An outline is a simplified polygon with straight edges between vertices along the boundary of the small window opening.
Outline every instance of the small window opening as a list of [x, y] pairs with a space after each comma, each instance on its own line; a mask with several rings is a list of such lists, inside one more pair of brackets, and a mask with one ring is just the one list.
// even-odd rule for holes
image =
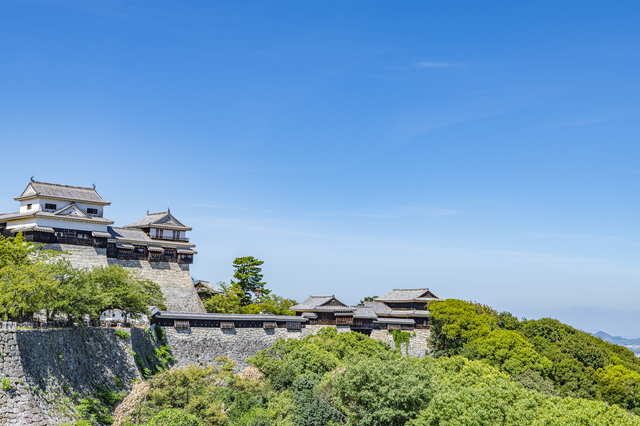
[[98, 210], [94, 208], [88, 208], [87, 211], [88, 214], [97, 214], [98, 212]]
[[27, 210], [31, 210], [32, 206], [32, 204], [27, 204]]
[[56, 210], [56, 204], [52, 204], [46, 203], [45, 205], [45, 209], [52, 210]]

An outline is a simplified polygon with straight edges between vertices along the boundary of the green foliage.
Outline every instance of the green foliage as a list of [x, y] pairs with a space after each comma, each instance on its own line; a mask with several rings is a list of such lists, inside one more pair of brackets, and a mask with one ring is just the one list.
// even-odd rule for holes
[[432, 317], [431, 336], [429, 344], [434, 356], [453, 355], [458, 354], [459, 352], [466, 343], [489, 334], [496, 323], [493, 317], [483, 314], [476, 314], [476, 308], [467, 302], [454, 299], [448, 299], [444, 301], [431, 303], [429, 307]]
[[201, 426], [196, 416], [184, 412], [183, 410], [175, 409], [166, 409], [157, 414], [154, 418], [149, 421], [145, 426]]
[[124, 330], [116, 330], [115, 332], [116, 336], [117, 336], [124, 340], [128, 340], [130, 337], [131, 336], [130, 333]]
[[122, 379], [121, 379], [117, 377], [115, 377], [114, 380], [115, 385], [118, 387], [122, 387]]
[[103, 311], [117, 309], [129, 315], [148, 314], [148, 306], [155, 305], [163, 308], [163, 297], [158, 285], [149, 280], [141, 279], [132, 272], [115, 265], [95, 268], [92, 270], [72, 268], [70, 262], [60, 257], [61, 253], [48, 250], [42, 250], [40, 245], [27, 242], [19, 232], [16, 237], [8, 238], [0, 237], [0, 316], [6, 319], [10, 317], [21, 318], [28, 314], [42, 311], [46, 312], [48, 320], [65, 313], [70, 320], [80, 322], [86, 313], [93, 319], [97, 319]]
[[78, 413], [92, 424], [96, 424], [98, 422], [105, 424], [113, 424], [113, 418], [110, 414], [110, 407], [106, 406], [97, 398], [82, 398], [76, 408]]
[[149, 380], [150, 388], [147, 398], [139, 408], [139, 417], [142, 422], [148, 421], [162, 411], [168, 409], [177, 408], [196, 417], [202, 426], [211, 426], [234, 422], [244, 416], [255, 407], [264, 407], [265, 390], [259, 383], [240, 378], [232, 372], [234, 364], [225, 359], [220, 359], [221, 364], [219, 368], [212, 366], [203, 367], [191, 366], [185, 369], [170, 370], [157, 375]]
[[293, 382], [291, 388], [293, 392], [293, 399], [297, 421], [295, 425], [302, 426], [324, 426], [331, 422], [338, 423], [341, 419], [340, 413], [328, 405], [321, 399], [316, 396], [316, 388], [320, 382], [320, 376], [315, 374], [305, 374], [297, 377]]
[[157, 340], [160, 342], [161, 342], [165, 339], [166, 333], [163, 327], [159, 326], [160, 325], [155, 325], [154, 328]]
[[6, 238], [0, 235], [0, 314], [6, 321], [9, 317], [20, 318], [24, 316], [47, 308], [48, 300], [58, 297], [60, 290], [55, 279], [56, 257], [60, 254], [47, 250], [42, 250], [40, 246], [26, 241], [20, 231], [15, 237]]
[[554, 387], [551, 381], [541, 376], [537, 371], [529, 370], [525, 370], [525, 371], [511, 375], [511, 380], [520, 383], [524, 388], [546, 394], [550, 396], [559, 396], [559, 392]]
[[396, 350], [401, 351], [401, 344], [404, 343], [407, 351], [407, 358], [409, 355], [408, 351], [411, 335], [409, 332], [394, 329], [391, 332], [395, 344]]
[[360, 300], [361, 301], [357, 304], [360, 306], [364, 306], [364, 302], [370, 302], [375, 300], [378, 296], [367, 296]]
[[203, 304], [208, 313], [241, 313], [243, 300], [245, 299], [245, 293], [239, 285], [233, 282], [229, 285], [223, 282], [219, 282], [217, 285], [222, 291], [222, 293], [216, 294], [203, 301]]
[[145, 368], [142, 369], [142, 374], [144, 378], [148, 378], [151, 374], [151, 370], [150, 369], [145, 367]]
[[264, 405], [257, 405], [252, 407], [249, 411], [245, 413], [236, 421], [235, 426], [298, 426], [300, 417], [297, 413], [297, 408], [293, 400], [293, 392], [289, 390], [285, 390], [279, 393], [268, 393], [268, 402]]
[[343, 368], [326, 377], [322, 389], [322, 393], [335, 409], [345, 416], [347, 424], [367, 426], [388, 425], [403, 425], [418, 414], [422, 409], [426, 408], [434, 392], [432, 384], [433, 372], [430, 364], [404, 359], [387, 360], [373, 358], [357, 357], [349, 360]]
[[324, 328], [315, 335], [306, 337], [300, 340], [291, 339], [287, 340], [277, 340], [270, 348], [260, 351], [246, 362], [256, 367], [269, 379], [276, 390], [290, 388], [296, 377], [306, 374], [313, 374], [322, 375], [342, 366], [343, 360], [360, 355], [368, 357], [384, 359], [397, 359], [400, 355], [396, 352], [392, 351], [387, 344], [369, 338], [359, 333], [337, 333], [336, 328]]
[[497, 311], [490, 306], [473, 301], [467, 302], [473, 307], [478, 315], [486, 315], [494, 319], [496, 323], [499, 321], [499, 315]]
[[1, 381], [1, 386], [3, 391], [7, 391], [11, 390], [13, 386], [12, 383], [10, 379], [6, 377], [3, 377]]
[[112, 407], [116, 405], [119, 402], [126, 396], [126, 392], [122, 391], [113, 391], [107, 386], [94, 385], [95, 390], [94, 394], [104, 405]]
[[285, 315], [295, 315], [295, 312], [289, 310], [290, 307], [295, 305], [296, 301], [291, 299], [287, 299], [274, 294], [270, 294], [269, 289], [262, 292], [260, 298], [254, 299], [251, 303], [245, 304], [246, 298], [246, 294], [238, 283], [227, 284], [219, 281], [218, 285], [221, 289], [222, 293], [216, 294], [207, 299], [203, 300], [203, 304], [208, 313], [214, 313], [262, 314]]
[[231, 284], [237, 284], [240, 289], [244, 292], [244, 295], [241, 302], [242, 306], [246, 306], [252, 302], [256, 296], [260, 295], [260, 296], [268, 294], [270, 290], [265, 290], [265, 284], [267, 283], [262, 281], [263, 277], [260, 266], [265, 263], [251, 256], [236, 258], [233, 263], [234, 275]]
[[[195, 416], [201, 426], [225, 425], [246, 426], [315, 426], [326, 425], [365, 426], [490, 426], [499, 425], [640, 426], [640, 420], [622, 408], [634, 409], [639, 394], [632, 388], [637, 372], [627, 367], [628, 360], [612, 356], [606, 368], [596, 370], [569, 356], [548, 371], [549, 380], [535, 370], [525, 369], [509, 376], [505, 372], [510, 361], [517, 360], [524, 365], [540, 365], [542, 358], [531, 353], [537, 346], [529, 342], [523, 335], [511, 330], [495, 330], [466, 343], [475, 349], [480, 361], [469, 360], [460, 356], [420, 359], [404, 358], [386, 344], [356, 333], [339, 333], [333, 328], [326, 329], [300, 340], [277, 340], [271, 347], [258, 353], [248, 361], [265, 375], [259, 382], [242, 379], [233, 372], [233, 364], [221, 358], [219, 366], [197, 367], [165, 371], [149, 379], [150, 390], [133, 415], [138, 424], [145, 424], [165, 410], [177, 409], [179, 413]], [[561, 392], [574, 392], [576, 379], [579, 387], [595, 387], [596, 393], [587, 393], [590, 398], [606, 397], [608, 402], [552, 396]], [[554, 354], [552, 345], [546, 349]], [[157, 348], [157, 356], [164, 350]], [[589, 381], [580, 383], [585, 376]]]
[[480, 359], [508, 374], [515, 374], [520, 373], [526, 370], [533, 370], [546, 377], [550, 374], [553, 366], [551, 361], [547, 358], [538, 354], [530, 343], [520, 334], [514, 331], [500, 329], [492, 331], [489, 335], [477, 339], [465, 346], [460, 353], [464, 356], [470, 359]]
[[[514, 382], [521, 383], [525, 388], [547, 394], [601, 400], [640, 414], [640, 361], [626, 348], [609, 343], [550, 318], [518, 321], [516, 317], [506, 311], [496, 315], [494, 310], [486, 305], [450, 300], [432, 303], [429, 308], [433, 315], [430, 344], [435, 356], [458, 354], [494, 366], [511, 375]], [[489, 319], [488, 326], [498, 328], [488, 333], [486, 324]], [[495, 318], [495, 324], [490, 322]]]
[[518, 330], [520, 327], [520, 322], [517, 317], [516, 317], [510, 313], [505, 311], [498, 314], [497, 322], [499, 327], [503, 329], [510, 330]]

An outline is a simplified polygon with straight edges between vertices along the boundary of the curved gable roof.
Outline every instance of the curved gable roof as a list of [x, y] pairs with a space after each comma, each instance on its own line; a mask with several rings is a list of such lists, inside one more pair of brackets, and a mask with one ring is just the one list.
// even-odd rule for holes
[[164, 212], [154, 213], [147, 213], [147, 215], [141, 219], [135, 222], [125, 226], [125, 228], [144, 228], [153, 226], [154, 227], [169, 229], [176, 229], [188, 231], [193, 229], [184, 225], [173, 216], [169, 211]]
[[20, 196], [15, 198], [16, 201], [38, 198], [46, 198], [82, 202], [91, 204], [108, 205], [111, 203], [103, 199], [97, 192], [94, 187], [82, 187], [42, 182], [32, 180]]

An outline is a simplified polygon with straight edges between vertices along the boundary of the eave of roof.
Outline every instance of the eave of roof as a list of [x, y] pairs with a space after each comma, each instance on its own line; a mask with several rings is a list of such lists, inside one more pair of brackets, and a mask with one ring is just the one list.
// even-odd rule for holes
[[30, 217], [47, 219], [89, 223], [96, 223], [108, 225], [115, 222], [106, 218], [89, 216], [85, 217], [63, 215], [59, 215], [49, 212], [36, 211], [34, 212], [19, 212], [0, 215], [0, 220], [4, 220], [9, 221], [22, 219]]
[[299, 316], [276, 315], [264, 314], [231, 314], [209, 313], [196, 313], [174, 312], [159, 311], [153, 315], [155, 318], [178, 319], [189, 319], [212, 320], [235, 320], [258, 321], [277, 321], [300, 322], [302, 323], [307, 322], [307, 318]]
[[[87, 204], [100, 205], [110, 205], [111, 203], [103, 199], [97, 192], [94, 187], [83, 187], [36, 181], [32, 179], [29, 183], [27, 189], [30, 185], [35, 193], [23, 196], [15, 197], [14, 200], [21, 201], [39, 198], [66, 201], [79, 201]], [[49, 189], [53, 191], [58, 191], [58, 194], [46, 193], [45, 189]], [[60, 192], [66, 192], [69, 194], [60, 194]]]
[[399, 324], [414, 325], [415, 321], [411, 319], [399, 318], [380, 318], [379, 316], [378, 320], [373, 321], [374, 324]]

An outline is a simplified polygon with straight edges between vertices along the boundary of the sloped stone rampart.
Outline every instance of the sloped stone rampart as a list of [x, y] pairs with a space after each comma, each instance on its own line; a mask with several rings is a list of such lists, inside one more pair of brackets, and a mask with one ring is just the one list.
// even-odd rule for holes
[[[77, 401], [73, 397], [73, 391], [84, 397], [91, 396], [95, 391], [95, 385], [107, 386], [112, 389], [130, 391], [132, 380], [142, 378], [133, 353], [139, 353], [144, 360], [146, 354], [153, 354], [155, 340], [144, 329], [129, 329], [131, 337], [126, 340], [116, 335], [114, 329], [89, 328], [0, 331], [0, 378], [8, 378], [12, 388], [7, 391], [0, 389], [0, 425], [26, 425], [45, 426], [58, 424], [63, 421], [70, 421]], [[116, 378], [121, 380], [121, 388], [116, 385]]]
[[68, 253], [67, 257], [73, 266], [77, 268], [91, 268], [112, 265], [116, 265], [136, 271], [140, 277], [154, 281], [160, 286], [165, 298], [165, 304], [169, 311], [205, 313], [205, 310], [193, 284], [189, 270], [176, 263], [113, 259], [106, 256], [106, 249], [64, 244], [49, 244], [45, 248], [57, 251], [63, 251]]
[[201, 301], [193, 284], [189, 270], [182, 270], [181, 265], [176, 263], [123, 260], [107, 258], [109, 265], [118, 265], [122, 267], [135, 270], [142, 278], [149, 279], [159, 284], [165, 298], [165, 304], [168, 311], [179, 312], [184, 312], [207, 313]]

